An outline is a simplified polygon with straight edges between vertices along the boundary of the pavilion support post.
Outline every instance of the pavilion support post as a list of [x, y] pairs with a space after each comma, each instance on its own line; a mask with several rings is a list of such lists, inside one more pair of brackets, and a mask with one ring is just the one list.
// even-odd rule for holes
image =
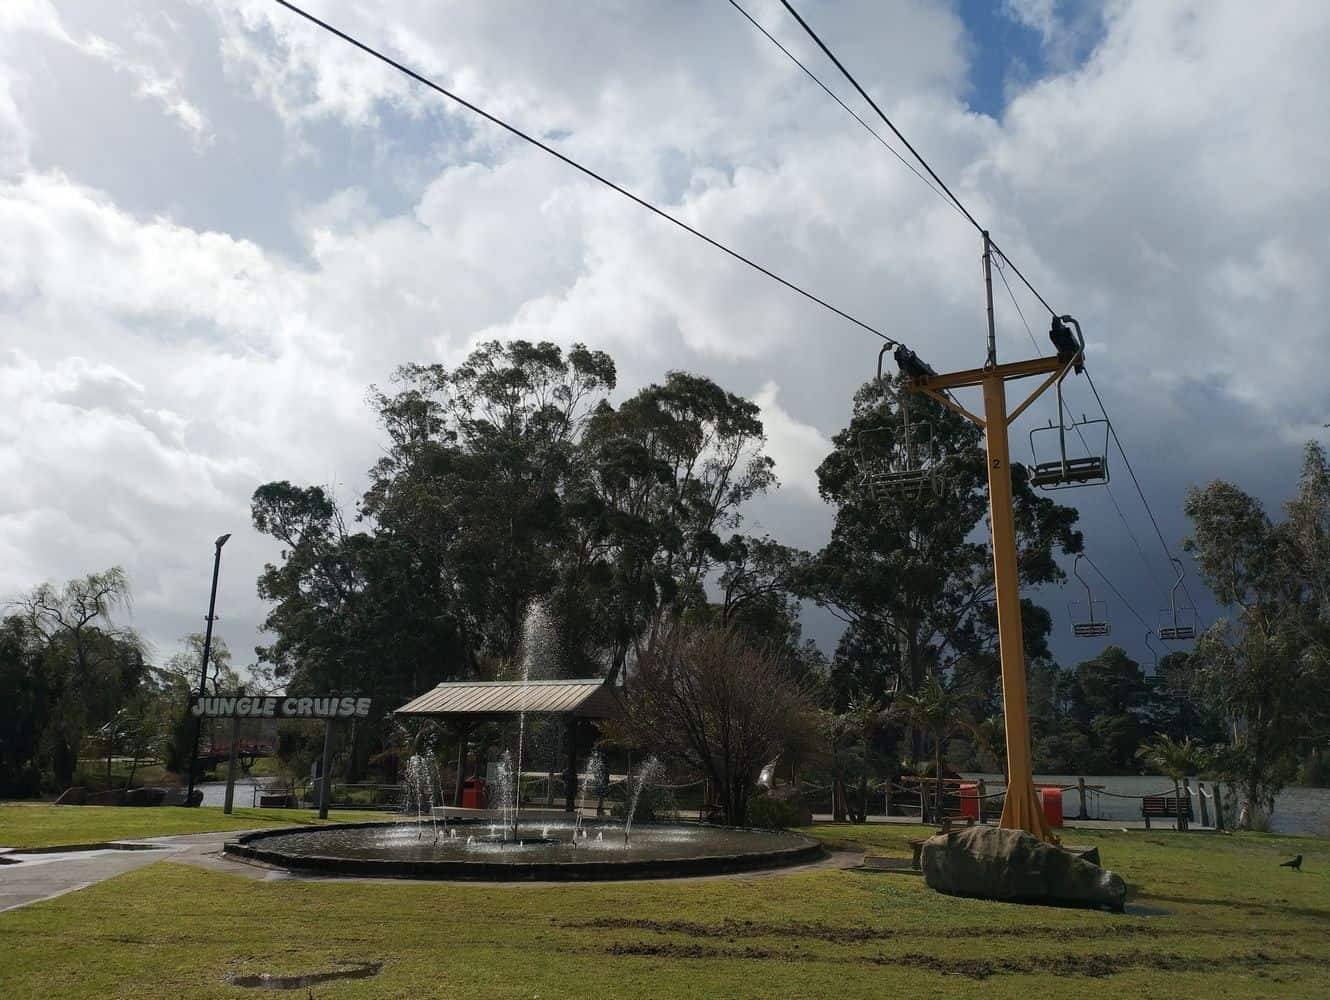
[[570, 715], [565, 717], [565, 728], [567, 767], [565, 774], [565, 801], [564, 808], [565, 812], [571, 813], [576, 810], [575, 799], [577, 792], [578, 759], [578, 721], [577, 717]]
[[456, 772], [453, 807], [460, 808], [462, 800], [462, 794], [465, 770], [468, 730], [468, 725], [461, 724], [457, 728], [458, 740], [457, 772]]

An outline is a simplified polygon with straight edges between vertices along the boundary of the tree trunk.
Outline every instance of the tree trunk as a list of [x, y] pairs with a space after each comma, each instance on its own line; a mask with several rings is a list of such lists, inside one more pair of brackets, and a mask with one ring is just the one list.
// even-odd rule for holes
[[935, 734], [935, 761], [935, 794], [936, 814], [935, 818], [938, 823], [943, 822], [945, 815], [943, 777], [942, 772], [942, 739], [940, 734]]
[[62, 791], [72, 785], [76, 763], [77, 749], [69, 744], [62, 735], [58, 734], [53, 738], [52, 755], [52, 768], [56, 783]]

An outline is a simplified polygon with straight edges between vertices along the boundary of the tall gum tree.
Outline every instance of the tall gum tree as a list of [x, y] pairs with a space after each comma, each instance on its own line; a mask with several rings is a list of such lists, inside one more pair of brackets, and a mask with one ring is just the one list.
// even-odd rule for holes
[[[882, 497], [869, 489], [867, 475], [904, 443], [904, 425], [898, 380], [886, 377], [866, 383], [856, 395], [851, 423], [833, 438], [834, 449], [818, 468], [820, 494], [837, 509], [831, 537], [804, 578], [803, 591], [849, 626], [837, 653], [837, 675], [851, 675], [842, 697], [874, 685], [863, 693], [880, 696], [894, 689], [915, 693], [931, 672], [959, 670], [967, 674], [967, 686], [995, 691], [998, 669], [992, 552], [987, 529], [988, 502], [986, 464], [980, 431], [960, 416], [923, 397], [912, 396], [908, 403], [915, 441], [928, 441], [940, 475], [939, 487], [910, 496]], [[1020, 465], [1012, 468], [1021, 585], [1026, 587], [1057, 581], [1064, 577], [1055, 556], [1081, 551], [1076, 511], [1035, 492]], [[1028, 600], [1021, 601], [1027, 659], [1046, 654], [1051, 617]]]
[[1324, 732], [1330, 723], [1330, 497], [1330, 474], [1324, 449], [1309, 442], [1296, 495], [1285, 504], [1286, 520], [1275, 524], [1259, 501], [1228, 482], [1218, 481], [1189, 490], [1183, 507], [1194, 530], [1184, 544], [1194, 555], [1207, 585], [1231, 614], [1202, 631], [1189, 664], [1199, 691], [1227, 718], [1231, 745], [1215, 756], [1217, 769], [1238, 789], [1241, 801], [1239, 825], [1252, 826], [1260, 814], [1272, 811], [1277, 794], [1293, 777], [1306, 734]]

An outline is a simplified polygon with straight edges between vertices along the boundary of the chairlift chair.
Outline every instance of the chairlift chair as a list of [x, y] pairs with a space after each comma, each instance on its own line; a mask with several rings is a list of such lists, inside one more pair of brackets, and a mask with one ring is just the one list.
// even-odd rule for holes
[[1081, 606], [1083, 602], [1071, 602], [1067, 607], [1072, 622], [1073, 635], [1078, 638], [1096, 638], [1108, 636], [1111, 631], [1111, 625], [1107, 619], [1105, 602], [1094, 600], [1090, 586], [1079, 574], [1079, 563], [1084, 556], [1078, 554], [1073, 565], [1073, 574], [1086, 590], [1086, 600], [1084, 604], [1089, 618], [1078, 619], [1078, 615], [1075, 609]]
[[[909, 405], [909, 393], [902, 393], [899, 398], [902, 422], [900, 438], [896, 440], [886, 428], [860, 432], [857, 440], [861, 478], [873, 498], [881, 500], [896, 497], [918, 497], [928, 490], [941, 493], [940, 463], [937, 459], [935, 441], [931, 424], [912, 420]], [[912, 362], [921, 373], [932, 371], [902, 346], [897, 348], [895, 356], [904, 373]], [[883, 346], [878, 358], [877, 375], [881, 380], [883, 359], [891, 345]], [[890, 440], [883, 448], [874, 444], [884, 436]]]
[[890, 431], [886, 428], [861, 432], [858, 438], [861, 479], [875, 500], [903, 497], [917, 497], [930, 490], [939, 492], [938, 468], [933, 459], [933, 442], [931, 427], [925, 424], [917, 424], [906, 442], [878, 445], [874, 442], [890, 436]]
[[[1109, 481], [1107, 462], [1109, 423], [1107, 419], [1088, 420], [1083, 414], [1081, 421], [1063, 419], [1066, 412], [1062, 391], [1064, 371], [1055, 382], [1057, 409], [1057, 423], [1030, 431], [1030, 442], [1035, 461], [1029, 476], [1031, 484], [1045, 490], [1052, 490], [1103, 484]], [[1070, 316], [1054, 317], [1051, 337], [1057, 349], [1059, 358], [1074, 366], [1077, 372], [1083, 371], [1084, 339], [1078, 323]], [[1099, 424], [1103, 427], [1104, 445], [1101, 453], [1084, 455], [1068, 454], [1067, 433], [1072, 430], [1084, 444], [1087, 429], [1095, 427], [1096, 435]], [[1040, 448], [1036, 443], [1036, 435], [1043, 435], [1043, 453], [1052, 455], [1053, 449], [1048, 439], [1055, 431], [1057, 436], [1056, 458], [1040, 461]]]
[[1176, 566], [1178, 575], [1170, 591], [1170, 608], [1161, 610], [1161, 624], [1157, 631], [1158, 637], [1166, 641], [1182, 641], [1195, 639], [1196, 633], [1196, 613], [1194, 609], [1182, 608], [1177, 607], [1176, 593], [1183, 580], [1185, 571], [1181, 560], [1170, 556], [1170, 561]]
[[1149, 639], [1153, 633], [1152, 630], [1147, 629], [1145, 633], [1145, 641], [1147, 649], [1151, 652], [1154, 662], [1154, 675], [1157, 676], [1160, 662], [1158, 653]]

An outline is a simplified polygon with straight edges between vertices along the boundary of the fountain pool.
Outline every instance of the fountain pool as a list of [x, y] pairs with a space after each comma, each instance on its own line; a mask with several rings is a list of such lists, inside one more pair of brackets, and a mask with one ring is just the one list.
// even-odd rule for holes
[[317, 829], [299, 828], [252, 833], [225, 844], [226, 855], [289, 868], [364, 877], [479, 880], [603, 880], [674, 877], [778, 867], [815, 860], [824, 853], [816, 840], [794, 833], [685, 824], [634, 823], [631, 840], [626, 842], [623, 822], [583, 819], [579, 828], [572, 819], [532, 817], [514, 837], [502, 824], [480, 819], [449, 822], [446, 832], [422, 832], [414, 822], [347, 824]]

